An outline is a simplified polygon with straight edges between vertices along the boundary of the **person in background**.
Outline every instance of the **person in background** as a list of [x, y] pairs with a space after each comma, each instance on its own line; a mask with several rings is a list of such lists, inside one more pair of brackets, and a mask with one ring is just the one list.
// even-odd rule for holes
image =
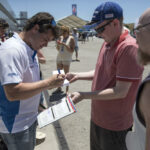
[[[61, 70], [63, 69], [65, 73], [65, 74], [69, 72], [70, 66], [71, 61], [72, 63], [72, 57], [75, 47], [75, 42], [73, 36], [70, 35], [70, 32], [69, 27], [65, 26], [62, 26], [60, 29], [61, 35], [57, 41], [56, 42], [56, 48], [58, 52], [56, 61], [57, 65], [57, 69]], [[53, 93], [54, 94], [61, 93], [62, 91], [62, 90], [60, 87], [56, 89]], [[68, 91], [68, 87], [66, 87], [66, 92]]]
[[90, 140], [90, 144], [91, 150], [127, 150], [125, 139], [128, 132], [132, 128], [133, 122], [132, 114], [132, 110], [135, 100], [137, 90], [142, 77], [143, 67], [138, 64], [136, 60], [137, 52], [137, 46], [136, 41], [123, 27], [123, 9], [117, 3], [108, 1], [101, 4], [95, 9], [92, 19], [88, 26], [84, 26], [88, 29], [94, 28], [96, 31], [98, 36], [104, 39], [104, 42], [100, 50], [95, 70], [89, 72], [77, 73], [67, 73], [66, 78], [71, 82], [78, 80], [92, 80], [92, 91], [86, 92], [75, 92], [71, 94], [72, 99], [75, 104], [79, 102], [87, 99], [91, 99], [91, 119]]
[[75, 51], [76, 61], [80, 61], [78, 58], [78, 53], [79, 49], [78, 42], [78, 38], [79, 36], [78, 35], [77, 28], [73, 28], [73, 33], [72, 34], [74, 38], [75, 42], [75, 50], [74, 48]]
[[44, 80], [40, 80], [40, 75], [39, 64], [36, 55], [37, 51], [42, 48], [47, 46], [50, 41], [54, 40], [57, 36], [57, 29], [55, 21], [52, 15], [48, 13], [44, 12], [39, 12], [29, 19], [26, 24], [22, 32], [13, 34], [13, 37], [8, 39], [1, 45], [0, 50], [0, 97], [0, 134], [2, 138], [7, 146], [8, 150], [34, 150], [35, 142], [35, 137], [37, 122], [38, 108], [40, 100], [40, 93], [44, 90], [60, 87], [63, 83], [65, 78], [63, 74], [55, 75]]
[[[127, 146], [128, 150], [150, 150], [150, 91], [150, 73], [143, 81], [140, 86], [138, 91], [136, 101], [133, 112], [134, 122], [134, 131], [128, 133], [126, 139]], [[138, 52], [138, 62], [143, 65], [146, 65], [150, 63], [150, 40], [149, 42], [150, 36], [150, 8], [144, 11], [144, 12], [140, 17], [137, 25], [135, 29], [134, 30], [136, 36], [137, 44], [139, 45]]]
[[82, 42], [82, 44], [85, 44], [87, 34], [84, 30], [81, 34]]
[[[0, 37], [2, 42], [6, 41], [5, 40], [5, 33], [6, 31], [9, 27], [9, 25], [4, 19], [0, 18]], [[1, 44], [1, 43], [0, 42], [0, 44]]]

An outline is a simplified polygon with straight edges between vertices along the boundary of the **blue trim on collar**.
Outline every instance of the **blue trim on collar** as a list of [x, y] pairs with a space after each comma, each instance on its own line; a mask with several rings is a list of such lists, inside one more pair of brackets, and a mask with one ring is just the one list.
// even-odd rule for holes
[[32, 54], [32, 59], [34, 63], [34, 61], [35, 57], [37, 53], [37, 51], [34, 51], [33, 56]]

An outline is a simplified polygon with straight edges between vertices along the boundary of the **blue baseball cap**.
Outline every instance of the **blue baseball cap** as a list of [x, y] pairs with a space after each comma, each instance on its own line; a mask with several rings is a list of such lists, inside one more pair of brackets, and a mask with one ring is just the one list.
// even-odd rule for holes
[[113, 2], [107, 2], [103, 3], [96, 8], [93, 15], [91, 22], [84, 26], [84, 28], [89, 29], [94, 28], [101, 23], [106, 20], [109, 20], [117, 18], [119, 19], [119, 18], [123, 17], [123, 11], [122, 9], [117, 3]]

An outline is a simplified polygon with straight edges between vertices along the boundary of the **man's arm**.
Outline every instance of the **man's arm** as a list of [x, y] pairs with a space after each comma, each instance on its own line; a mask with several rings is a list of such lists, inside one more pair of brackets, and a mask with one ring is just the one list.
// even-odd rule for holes
[[93, 71], [79, 73], [68, 73], [67, 72], [66, 77], [70, 82], [71, 83], [77, 80], [93, 80], [94, 75], [95, 71], [96, 70], [91, 70]]
[[67, 43], [62, 42], [61, 44], [66, 47], [67, 51], [73, 53], [74, 52], [75, 44], [74, 38], [71, 38], [69, 46], [67, 45], [65, 44]]
[[52, 76], [52, 77], [48, 79], [42, 80], [36, 82], [30, 83], [24, 83], [14, 84], [10, 84], [4, 85], [4, 88], [6, 96], [10, 101], [21, 100], [27, 99], [37, 94], [38, 94], [44, 90], [59, 87], [63, 84], [64, 80], [64, 75], [56, 75]]
[[43, 51], [39, 50], [37, 51], [37, 55], [39, 62], [39, 63], [44, 64], [46, 63], [46, 61], [45, 57], [42, 52]]
[[72, 98], [75, 103], [77, 103], [82, 100], [85, 99], [91, 99], [104, 100], [108, 100], [121, 99], [127, 96], [129, 90], [131, 86], [132, 82], [120, 81], [119, 80], [116, 82], [116, 86], [113, 88], [109, 88], [101, 91], [89, 92], [76, 92], [71, 95]]
[[141, 113], [145, 121], [146, 125], [146, 141], [145, 150], [150, 150], [150, 90], [149, 92], [150, 87], [150, 83], [146, 83], [145, 87], [144, 88], [141, 96], [139, 105]]

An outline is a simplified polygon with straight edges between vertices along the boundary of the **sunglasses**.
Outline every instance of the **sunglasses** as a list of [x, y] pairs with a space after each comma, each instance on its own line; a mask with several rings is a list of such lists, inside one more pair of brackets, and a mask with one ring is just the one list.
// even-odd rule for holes
[[143, 28], [148, 25], [150, 25], [150, 23], [148, 23], [142, 26], [139, 26], [133, 29], [133, 33], [138, 33], [139, 31], [139, 29]]
[[108, 22], [102, 26], [94, 30], [98, 33], [99, 34], [100, 34], [104, 32], [105, 31], [105, 27], [110, 24], [113, 20], [112, 20]]
[[51, 20], [44, 20], [38, 23], [35, 24], [38, 24], [40, 26], [46, 25], [50, 24], [52, 27], [56, 27], [56, 23], [54, 19], [53, 20], [49, 21]]

